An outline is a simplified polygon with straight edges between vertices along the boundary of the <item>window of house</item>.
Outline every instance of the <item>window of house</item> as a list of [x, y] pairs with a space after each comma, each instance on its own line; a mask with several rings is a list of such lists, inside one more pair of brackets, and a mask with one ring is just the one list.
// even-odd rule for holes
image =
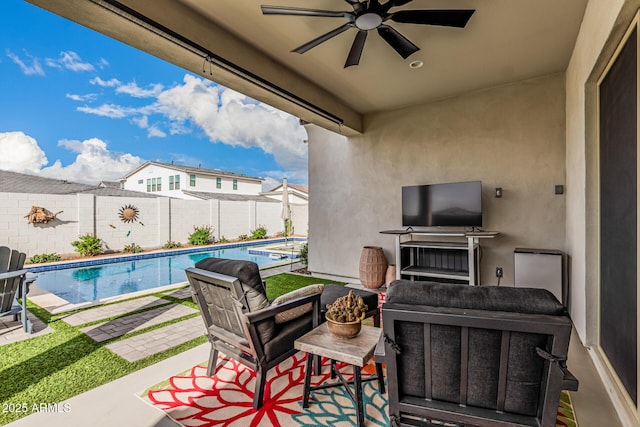
[[162, 191], [161, 184], [161, 179], [159, 176], [157, 179], [157, 191]]
[[233, 190], [237, 190], [238, 188], [238, 183], [237, 179], [234, 179], [233, 182]]
[[169, 190], [174, 190], [174, 176], [169, 176]]
[[190, 187], [195, 187], [196, 185], [196, 175], [194, 174], [190, 174]]
[[151, 192], [151, 179], [147, 179], [147, 192]]
[[157, 183], [156, 178], [152, 178], [151, 181], [151, 191], [153, 192], [157, 191]]
[[180, 175], [175, 175], [175, 190], [179, 190], [180, 188]]
[[144, 180], [143, 179], [139, 179], [138, 182], [138, 184], [143, 184], [144, 182]]
[[222, 185], [222, 179], [219, 177], [217, 177], [216, 180], [216, 187], [217, 189], [221, 189]]

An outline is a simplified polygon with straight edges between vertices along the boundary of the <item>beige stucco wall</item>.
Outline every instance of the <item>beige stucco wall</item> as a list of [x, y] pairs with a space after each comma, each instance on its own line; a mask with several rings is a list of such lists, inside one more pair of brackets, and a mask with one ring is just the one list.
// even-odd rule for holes
[[[493, 241], [483, 242], [482, 284], [496, 284], [495, 267], [502, 266], [505, 274], [501, 284], [513, 286], [513, 250], [517, 247], [547, 248], [564, 250], [565, 230], [565, 195], [554, 195], [555, 184], [565, 184], [565, 112], [564, 75], [555, 75], [488, 89], [450, 99], [392, 112], [368, 115], [365, 122], [366, 130], [362, 136], [345, 137], [308, 125], [310, 156], [309, 174], [310, 194], [310, 269], [318, 273], [357, 278], [360, 253], [364, 245], [382, 245], [389, 261], [393, 259], [394, 237], [379, 234], [380, 230], [401, 228], [401, 187], [405, 185], [472, 180], [483, 180], [484, 229], [500, 231], [501, 235]], [[494, 198], [494, 187], [503, 187], [503, 198]]]

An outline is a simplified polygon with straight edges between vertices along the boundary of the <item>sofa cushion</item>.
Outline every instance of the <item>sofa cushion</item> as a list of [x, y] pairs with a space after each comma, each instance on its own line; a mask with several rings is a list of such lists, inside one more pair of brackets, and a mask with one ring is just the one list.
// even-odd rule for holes
[[[325, 284], [313, 284], [289, 292], [274, 299], [271, 303], [272, 306], [280, 305], [292, 300], [310, 295], [322, 293]], [[306, 313], [310, 312], [313, 308], [313, 303], [307, 303], [282, 312], [275, 315], [275, 323], [278, 324], [284, 323], [299, 317]]]
[[544, 289], [503, 287], [493, 286], [474, 286], [428, 282], [414, 282], [406, 280], [396, 280], [389, 285], [385, 302], [390, 304], [394, 303], [420, 305], [439, 307], [460, 308], [532, 314], [561, 315], [566, 313], [565, 308], [555, 297], [552, 293]]

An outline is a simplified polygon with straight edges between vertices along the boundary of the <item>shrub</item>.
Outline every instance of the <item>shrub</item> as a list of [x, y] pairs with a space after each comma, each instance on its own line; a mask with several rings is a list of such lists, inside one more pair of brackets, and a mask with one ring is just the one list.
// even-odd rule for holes
[[130, 244], [125, 246], [123, 250], [124, 253], [140, 253], [144, 251], [140, 246], [134, 243], [132, 243]]
[[56, 253], [52, 253], [48, 254], [46, 253], [42, 253], [44, 254], [38, 254], [31, 256], [28, 261], [27, 259], [27, 264], [45, 263], [52, 262], [60, 261], [61, 260], [61, 256], [60, 255]]
[[188, 242], [190, 244], [198, 246], [203, 245], [207, 245], [213, 243], [213, 238], [212, 233], [214, 229], [209, 225], [203, 225], [198, 227], [194, 225], [194, 231], [189, 235]]
[[308, 266], [308, 243], [304, 243], [301, 247], [300, 252], [300, 258], [302, 262], [303, 262], [305, 266]]
[[231, 242], [224, 236], [220, 236], [222, 237], [218, 240], [218, 243], [227, 243]]
[[245, 234], [242, 234], [238, 236], [238, 240], [241, 241], [245, 241], [250, 240], [250, 237], [249, 236]]
[[251, 230], [252, 235], [252, 239], [265, 239], [267, 235], [267, 229], [263, 226], [259, 226], [259, 227], [252, 231]]
[[75, 247], [75, 251], [79, 253], [82, 256], [94, 256], [100, 254], [102, 251], [102, 240], [91, 234], [87, 232], [87, 234], [79, 236], [79, 239], [70, 243]]
[[163, 245], [163, 249], [168, 249], [181, 248], [183, 245], [179, 242], [168, 241]]

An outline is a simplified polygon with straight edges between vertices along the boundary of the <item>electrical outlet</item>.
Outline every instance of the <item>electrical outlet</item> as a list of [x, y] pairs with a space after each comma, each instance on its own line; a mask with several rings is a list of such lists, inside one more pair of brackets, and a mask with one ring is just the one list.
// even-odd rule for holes
[[496, 277], [500, 278], [503, 277], [503, 268], [501, 267], [496, 267]]

